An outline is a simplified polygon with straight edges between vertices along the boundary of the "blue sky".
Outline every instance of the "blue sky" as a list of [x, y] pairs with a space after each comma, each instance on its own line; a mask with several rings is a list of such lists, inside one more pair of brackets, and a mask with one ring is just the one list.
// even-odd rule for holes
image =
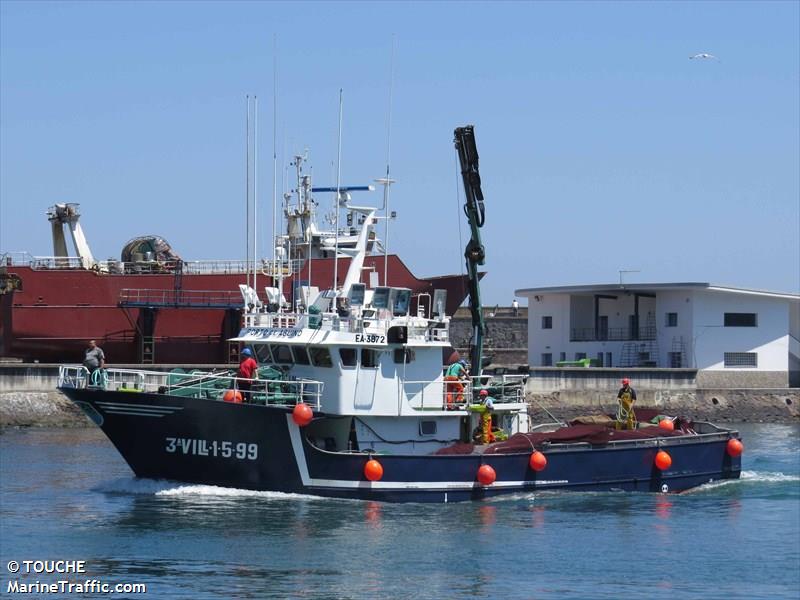
[[[163, 234], [185, 259], [244, 258], [245, 94], [260, 96], [259, 194], [262, 232], [271, 232], [273, 35], [278, 45], [278, 132], [281, 172], [290, 155], [308, 147], [316, 185], [334, 185], [339, 87], [344, 90], [342, 181], [364, 185], [385, 172], [392, 35], [395, 45], [391, 148], [392, 208], [398, 210], [389, 245], [420, 277], [462, 271], [459, 226], [466, 237], [452, 137], [454, 126], [474, 123], [487, 205], [485, 302], [509, 304], [516, 288], [618, 281], [618, 269], [640, 270], [625, 277], [630, 282], [699, 281], [794, 292], [800, 289], [800, 2], [562, 3], [419, 3], [1, 2], [0, 9], [0, 251], [26, 250], [43, 256], [53, 252], [44, 211], [54, 202], [80, 202], [88, 240], [98, 258], [117, 256], [126, 239], [145, 233]], [[688, 60], [699, 51], [715, 54], [719, 61]], [[263, 234], [263, 255], [271, 254]]]

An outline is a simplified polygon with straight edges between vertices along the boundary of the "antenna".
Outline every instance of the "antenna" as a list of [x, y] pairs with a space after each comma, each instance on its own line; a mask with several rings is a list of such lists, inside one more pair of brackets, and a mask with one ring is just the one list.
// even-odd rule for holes
[[339, 113], [338, 136], [337, 163], [336, 194], [335, 233], [334, 260], [334, 272], [333, 289], [335, 293], [338, 286], [338, 253], [340, 202], [340, 194], [341, 162], [340, 164], [341, 152], [342, 124], [343, 104], [343, 91], [340, 87], [339, 94]]
[[[273, 269], [275, 268], [276, 258], [277, 207], [277, 106], [277, 34], [273, 34], [273, 169], [272, 220], [272, 253]], [[279, 292], [283, 292], [282, 287]]]
[[638, 273], [642, 272], [640, 270], [620, 269], [619, 271], [618, 269], [619, 277], [619, 286], [623, 285], [623, 274], [634, 273]]
[[258, 153], [258, 103], [257, 96], [254, 96], [254, 163], [253, 168], [254, 172], [253, 211], [253, 289], [257, 291], [257, 233], [258, 229], [257, 212], [257, 185], [258, 161], [257, 157]]
[[246, 95], [246, 245], [246, 282], [249, 287], [250, 283], [250, 258], [249, 254], [250, 228], [250, 220], [249, 216], [250, 204], [250, 118], [250, 100], [249, 95]]
[[394, 61], [395, 45], [395, 35], [392, 34], [390, 69], [390, 80], [388, 106], [387, 121], [386, 173], [384, 187], [384, 209], [385, 223], [384, 246], [384, 286], [388, 286], [388, 257], [389, 227], [390, 215], [388, 206], [389, 198], [389, 187], [393, 182], [390, 178], [391, 118], [392, 112], [393, 90]]

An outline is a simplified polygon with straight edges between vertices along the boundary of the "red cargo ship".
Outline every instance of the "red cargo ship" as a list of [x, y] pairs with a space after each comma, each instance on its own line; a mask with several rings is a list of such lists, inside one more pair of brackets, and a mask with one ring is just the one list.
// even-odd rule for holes
[[[315, 288], [329, 288], [336, 270], [342, 279], [349, 265], [348, 250], [356, 245], [359, 212], [347, 211], [347, 226], [336, 232], [318, 230], [312, 192], [330, 189], [313, 189], [308, 175], [299, 178], [296, 205], [287, 196], [284, 211], [288, 232], [276, 240], [276, 260], [258, 260], [256, 276], [249, 261], [183, 261], [160, 236], [139, 237], [127, 243], [119, 260], [95, 261], [80, 227], [78, 204], [57, 204], [47, 212], [52, 226], [55, 257], [38, 257], [17, 253], [0, 255], [0, 356], [7, 359], [46, 362], [79, 361], [89, 339], [96, 339], [111, 363], [218, 364], [237, 360], [238, 345], [227, 342], [239, 332], [243, 312], [256, 303], [302, 306]], [[467, 287], [463, 275], [417, 279], [398, 256], [384, 252], [372, 225], [369, 232], [370, 255], [364, 259], [364, 281], [370, 288], [388, 284], [411, 289], [418, 305], [429, 306], [435, 288], [447, 291], [446, 311], [451, 315], [466, 297]], [[64, 228], [69, 229], [78, 257], [68, 255]], [[372, 188], [340, 188], [340, 207], [349, 191]]]

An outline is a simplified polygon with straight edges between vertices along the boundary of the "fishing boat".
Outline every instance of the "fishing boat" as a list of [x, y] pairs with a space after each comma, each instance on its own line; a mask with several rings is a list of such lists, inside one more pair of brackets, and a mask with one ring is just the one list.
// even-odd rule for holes
[[[124, 244], [119, 259], [96, 260], [82, 227], [78, 203], [55, 204], [47, 211], [54, 247], [54, 256], [33, 256], [25, 252], [0, 252], [0, 358], [57, 364], [69, 356], [80, 356], [88, 339], [96, 339], [114, 364], [221, 364], [238, 361], [238, 345], [227, 342], [238, 333], [247, 298], [243, 298], [239, 285], [255, 289], [260, 284], [280, 288], [287, 303], [298, 305], [306, 301], [301, 294], [329, 286], [335, 272], [334, 245], [344, 254], [354, 247], [359, 225], [356, 214], [349, 210], [336, 228], [319, 226], [317, 197], [337, 191], [343, 199], [352, 193], [373, 191], [374, 185], [333, 188], [313, 187], [311, 176], [304, 171], [305, 156], [295, 156], [293, 162], [296, 172], [296, 195], [287, 194], [282, 209], [286, 230], [276, 241], [276, 253], [272, 259], [246, 260], [184, 260], [163, 237], [154, 234], [137, 237]], [[373, 285], [408, 287], [415, 294], [431, 294], [435, 288], [448, 291], [447, 311], [454, 311], [466, 298], [467, 288], [463, 274], [420, 278], [414, 275], [398, 255], [390, 253], [372, 228], [362, 266]], [[344, 269], [351, 257], [341, 256], [338, 265]], [[75, 249], [70, 254], [68, 240]], [[379, 218], [392, 219], [392, 213]]]
[[83, 366], [62, 365], [58, 387], [102, 429], [138, 477], [270, 491], [386, 501], [449, 502], [480, 499], [503, 494], [563, 490], [619, 490], [674, 493], [716, 480], [740, 477], [742, 444], [736, 431], [682, 419], [665, 419], [673, 429], [634, 423], [630, 415], [593, 424], [531, 423], [525, 396], [525, 375], [488, 376], [483, 370], [483, 322], [478, 269], [486, 256], [480, 235], [485, 213], [473, 126], [456, 128], [455, 143], [460, 158], [471, 237], [465, 251], [474, 332], [468, 374], [453, 375], [459, 368], [443, 370], [442, 356], [450, 341], [446, 290], [436, 289], [430, 297], [399, 286], [372, 286], [363, 279], [363, 266], [377, 209], [344, 202], [343, 206], [357, 216], [360, 228], [348, 255], [349, 260], [342, 282], [316, 294], [302, 310], [283, 304], [277, 288], [267, 291], [271, 301], [251, 302], [234, 342], [259, 358], [258, 377], [243, 387], [233, 371], [156, 371], [111, 369], [88, 372]]

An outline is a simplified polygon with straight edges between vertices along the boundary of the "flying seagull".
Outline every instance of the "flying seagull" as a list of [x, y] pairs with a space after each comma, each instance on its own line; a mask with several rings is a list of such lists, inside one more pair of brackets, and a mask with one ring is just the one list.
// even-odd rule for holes
[[689, 57], [689, 59], [699, 59], [703, 60], [712, 59], [717, 59], [717, 57], [711, 54], [707, 53], [700, 53]]

